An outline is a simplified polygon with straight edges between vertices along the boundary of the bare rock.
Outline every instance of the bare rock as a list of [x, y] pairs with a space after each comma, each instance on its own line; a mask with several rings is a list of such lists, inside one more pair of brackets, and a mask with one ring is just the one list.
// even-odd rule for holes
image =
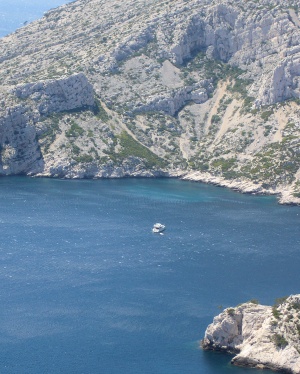
[[300, 374], [299, 334], [298, 327], [299, 319], [300, 295], [293, 295], [282, 301], [277, 305], [273, 307], [254, 304], [250, 302], [234, 308], [228, 308], [214, 319], [212, 324], [208, 326], [202, 343], [203, 349], [214, 350], [220, 350], [237, 354], [231, 361], [234, 365], [268, 369], [296, 374]]
[[66, 111], [87, 106], [94, 106], [94, 99], [93, 88], [84, 74], [80, 73], [69, 77], [53, 80], [44, 81], [22, 85], [18, 85], [12, 92], [20, 99], [29, 99], [33, 100], [40, 114], [44, 115], [50, 113]]

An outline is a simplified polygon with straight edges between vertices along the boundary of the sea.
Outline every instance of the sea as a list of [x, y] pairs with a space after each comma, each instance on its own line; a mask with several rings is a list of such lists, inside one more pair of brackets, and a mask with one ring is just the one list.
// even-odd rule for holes
[[71, 0], [7, 0], [0, 0], [0, 38], [10, 33], [23, 26], [27, 23], [37, 19], [43, 16], [44, 12], [50, 9], [55, 8], [61, 5], [71, 2]]
[[[207, 326], [222, 309], [256, 298], [263, 304], [273, 305], [275, 298], [300, 292], [300, 208], [278, 205], [275, 197], [244, 195], [226, 189], [203, 184], [170, 179], [63, 180], [56, 179], [16, 177], [2, 177], [0, 181], [0, 374], [250, 374], [258, 371], [234, 367], [230, 363], [231, 355], [201, 351], [200, 344]], [[68, 2], [61, 0], [12, 0], [0, 2], [0, 36], [6, 35], [27, 22], [42, 16], [44, 11]], [[166, 225], [165, 235], [153, 234], [151, 228], [156, 221]]]
[[[219, 187], [174, 179], [61, 180], [57, 179], [17, 177], [1, 177], [0, 182], [1, 199], [0, 212], [0, 374], [39, 374], [44, 373], [85, 374], [249, 374], [257, 371], [231, 366], [231, 355], [202, 351], [200, 346], [206, 327], [221, 310], [255, 298], [264, 304], [271, 305], [277, 297], [298, 293], [300, 289], [300, 208], [278, 205], [275, 197], [244, 195]], [[164, 235], [154, 234], [151, 229], [156, 221], [167, 225]]]

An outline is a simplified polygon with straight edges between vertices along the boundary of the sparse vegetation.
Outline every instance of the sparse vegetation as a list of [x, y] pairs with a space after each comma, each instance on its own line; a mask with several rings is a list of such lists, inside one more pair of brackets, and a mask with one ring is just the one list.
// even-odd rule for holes
[[70, 129], [66, 131], [65, 135], [70, 138], [71, 137], [76, 138], [83, 135], [84, 131], [84, 129], [78, 125], [75, 121], [71, 120], [71, 125]]
[[86, 154], [81, 154], [81, 155], [74, 157], [74, 160], [79, 163], [88, 163], [94, 161], [94, 160], [93, 156]]
[[281, 314], [278, 308], [281, 305], [287, 300], [288, 296], [284, 296], [284, 297], [277, 298], [276, 297], [275, 302], [272, 308], [272, 312], [273, 316], [277, 319], [279, 319], [281, 318]]
[[220, 168], [222, 172], [228, 172], [235, 164], [237, 160], [235, 159], [237, 158], [231, 158], [227, 159], [223, 158], [218, 158], [220, 159], [216, 159], [211, 162], [211, 166], [216, 169]]
[[293, 193], [294, 197], [300, 198], [300, 181], [298, 180], [297, 180], [294, 185], [294, 191]]
[[270, 133], [272, 129], [272, 126], [270, 125], [266, 125], [265, 127], [264, 136], [267, 137]]
[[120, 142], [121, 150], [117, 155], [119, 159], [124, 159], [131, 156], [143, 158], [147, 166], [148, 167], [152, 167], [156, 166], [159, 167], [163, 167], [165, 164], [164, 160], [157, 156], [148, 149], [139, 143], [128, 134], [127, 132], [123, 131], [118, 137]]
[[257, 299], [253, 299], [249, 300], [249, 304], [250, 303], [257, 305], [259, 304], [259, 300]]
[[78, 156], [81, 152], [81, 151], [80, 147], [79, 147], [73, 143], [71, 143], [71, 150], [73, 154], [74, 155]]
[[280, 319], [281, 315], [281, 314], [276, 306], [273, 306], [272, 308], [272, 312], [273, 316], [277, 319]]
[[221, 117], [219, 115], [215, 114], [214, 114], [211, 119], [211, 123], [214, 124], [215, 123], [219, 123], [221, 121]]
[[263, 111], [261, 114], [261, 118], [265, 121], [269, 121], [268, 120], [273, 113], [273, 110], [265, 110], [267, 111]]
[[107, 113], [104, 109], [99, 99], [97, 98], [95, 98], [95, 105], [93, 111], [94, 111], [94, 115], [103, 122], [108, 122], [109, 118], [109, 117]]
[[272, 339], [274, 343], [276, 346], [277, 347], [281, 349], [286, 347], [288, 345], [288, 341], [284, 338], [284, 336], [277, 333], [273, 335]]
[[286, 302], [286, 301], [288, 297], [289, 296], [285, 296], [277, 298], [275, 300], [274, 306], [276, 306], [276, 307]]
[[226, 310], [228, 314], [228, 315], [233, 316], [235, 315], [235, 309], [234, 308], [230, 308]]

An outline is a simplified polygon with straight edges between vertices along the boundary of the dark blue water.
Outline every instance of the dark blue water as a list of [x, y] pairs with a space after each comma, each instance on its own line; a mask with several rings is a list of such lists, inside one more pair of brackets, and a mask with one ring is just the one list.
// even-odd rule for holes
[[[274, 198], [242, 195], [220, 188], [194, 183], [171, 180], [153, 180], [135, 179], [94, 181], [90, 180], [72, 181], [13, 177], [0, 179], [1, 202], [0, 217], [1, 240], [0, 245], [0, 374], [15, 373], [40, 373], [175, 374], [244, 374], [257, 372], [230, 366], [230, 356], [202, 351], [197, 347], [207, 325], [219, 311], [218, 305], [225, 307], [255, 298], [266, 304], [272, 303], [276, 297], [300, 292], [300, 269], [299, 208], [278, 206]], [[151, 227], [156, 220], [167, 225], [165, 236], [151, 234]]]
[[0, 38], [14, 31], [25, 24], [23, 23], [30, 22], [43, 16], [43, 13], [51, 8], [54, 8], [67, 3], [71, 2], [71, 0], [0, 0]]

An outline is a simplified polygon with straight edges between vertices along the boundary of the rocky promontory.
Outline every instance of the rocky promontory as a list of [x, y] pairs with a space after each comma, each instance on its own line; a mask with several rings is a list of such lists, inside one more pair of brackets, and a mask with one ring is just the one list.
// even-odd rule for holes
[[269, 369], [282, 372], [296, 374], [300, 374], [300, 295], [293, 295], [286, 298], [278, 299], [273, 307], [269, 306], [260, 305], [255, 301], [245, 303], [233, 308], [228, 308], [216, 317], [206, 330], [204, 338], [202, 342], [202, 347], [206, 350], [224, 351], [235, 355], [231, 362], [235, 365], [263, 369]]

